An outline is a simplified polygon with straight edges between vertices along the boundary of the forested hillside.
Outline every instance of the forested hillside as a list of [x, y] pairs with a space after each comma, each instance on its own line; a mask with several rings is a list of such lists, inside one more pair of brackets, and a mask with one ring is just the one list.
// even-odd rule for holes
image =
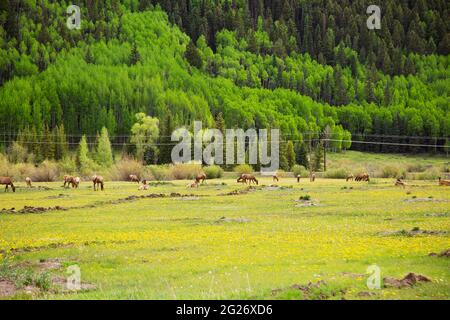
[[[82, 30], [69, 30], [66, 25], [68, 3], [39, 0], [9, 0], [0, 2], [0, 128], [3, 134], [0, 143], [4, 147], [21, 133], [26, 145], [35, 153], [41, 152], [39, 141], [66, 134], [70, 142], [77, 143], [83, 133], [94, 137], [103, 127], [107, 128], [115, 146], [126, 143], [137, 112], [143, 112], [159, 119], [161, 149], [174, 128], [200, 120], [209, 127], [280, 128], [285, 141], [291, 140], [299, 151], [304, 140], [320, 136], [327, 126], [332, 141], [329, 147], [336, 151], [351, 147], [349, 140], [424, 144], [443, 145], [450, 134], [449, 88], [450, 36], [448, 4], [446, 0], [420, 1], [382, 1], [382, 30], [368, 30], [366, 25], [368, 1], [190, 1], [110, 0], [101, 2], [88, 0], [70, 2], [81, 6]], [[377, 151], [411, 151], [440, 150], [434, 148], [363, 144], [353, 143], [353, 148]], [[159, 162], [169, 162], [166, 150], [161, 150]]]

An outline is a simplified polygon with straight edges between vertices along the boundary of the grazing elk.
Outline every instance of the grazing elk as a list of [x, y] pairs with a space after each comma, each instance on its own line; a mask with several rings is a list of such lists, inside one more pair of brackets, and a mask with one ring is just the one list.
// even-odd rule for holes
[[350, 173], [351, 174], [347, 175], [346, 179], [347, 183], [349, 181], [353, 181], [354, 179], [354, 175]]
[[129, 181], [134, 182], [140, 183], [140, 180], [137, 175], [130, 174], [129, 177]]
[[395, 186], [402, 186], [404, 188], [406, 187], [407, 183], [402, 180], [401, 178], [397, 178], [395, 184]]
[[368, 173], [360, 173], [355, 177], [355, 181], [365, 181], [369, 182], [370, 181], [370, 177]]
[[315, 174], [316, 173], [312, 173], [310, 176], [310, 182], [314, 182], [316, 177]]
[[11, 190], [12, 189], [14, 193], [15, 191], [15, 187], [14, 185], [11, 177], [0, 177], [0, 185], [6, 185], [5, 189], [5, 193], [7, 191], [9, 186], [11, 186]]
[[198, 188], [198, 182], [196, 181], [193, 182], [188, 184], [187, 187], [188, 188]]
[[250, 185], [252, 182], [255, 183], [257, 185], [258, 185], [258, 181], [254, 175], [250, 174], [242, 174], [237, 180], [237, 182], [247, 183], [247, 181]]
[[98, 190], [98, 186], [100, 186], [102, 191], [104, 190], [104, 181], [103, 177], [98, 175], [94, 175], [92, 178], [94, 189], [94, 191], [96, 191]]
[[450, 181], [448, 180], [444, 180], [440, 178], [442, 177], [439, 177], [439, 185], [442, 186], [450, 186]]
[[206, 174], [204, 173], [200, 173], [196, 176], [195, 181], [198, 185], [200, 182], [200, 180], [202, 184], [206, 179]]
[[275, 173], [272, 177], [274, 183], [275, 181], [278, 182], [279, 180], [279, 179], [277, 175]]
[[32, 179], [30, 177], [26, 177], [25, 180], [27, 187], [32, 188]]

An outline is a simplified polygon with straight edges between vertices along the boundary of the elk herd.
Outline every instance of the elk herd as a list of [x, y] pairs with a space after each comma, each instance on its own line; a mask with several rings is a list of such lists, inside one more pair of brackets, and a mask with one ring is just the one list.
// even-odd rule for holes
[[[71, 187], [75, 189], [79, 187], [81, 181], [80, 177], [68, 175], [64, 175], [63, 180], [63, 187], [67, 188]], [[247, 184], [251, 185], [252, 184], [258, 185], [259, 182], [255, 175], [248, 173], [243, 173], [237, 179], [237, 183]], [[370, 177], [367, 172], [357, 174], [356, 177], [351, 173], [346, 176], [346, 181], [361, 181], [370, 182]], [[94, 191], [100, 190], [104, 190], [104, 180], [102, 176], [98, 175], [94, 175], [91, 179]], [[131, 182], [135, 182], [141, 184], [138, 189], [141, 190], [148, 190], [149, 186], [146, 179], [142, 180], [136, 175], [130, 174], [127, 179]], [[205, 173], [201, 172], [195, 176], [195, 180], [187, 185], [188, 188], [197, 188], [199, 185], [204, 183], [207, 177]], [[15, 192], [16, 188], [11, 177], [0, 177], [0, 185], [5, 185], [5, 193], [10, 186], [12, 191]], [[402, 178], [397, 178], [393, 186], [400, 186], [404, 188], [408, 185]], [[443, 180], [440, 176], [437, 183], [441, 186], [450, 186], [450, 180]], [[26, 177], [25, 181], [27, 188], [32, 188], [32, 180], [30, 177]], [[314, 182], [316, 177], [315, 173], [310, 173], [309, 177], [310, 182]], [[273, 174], [272, 177], [273, 182], [278, 182], [280, 179], [277, 174]], [[300, 174], [295, 176], [299, 184], [301, 178]]]

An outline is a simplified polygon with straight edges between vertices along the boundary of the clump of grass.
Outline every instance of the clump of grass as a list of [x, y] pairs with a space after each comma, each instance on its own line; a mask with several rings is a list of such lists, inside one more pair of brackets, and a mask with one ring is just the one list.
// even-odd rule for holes
[[304, 201], [308, 201], [311, 200], [311, 196], [309, 195], [302, 195], [304, 196], [300, 196], [299, 199], [300, 200]]

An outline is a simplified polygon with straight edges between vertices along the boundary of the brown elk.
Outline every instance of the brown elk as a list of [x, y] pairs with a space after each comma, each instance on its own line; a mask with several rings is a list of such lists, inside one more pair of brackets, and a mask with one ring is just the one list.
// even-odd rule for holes
[[440, 178], [442, 177], [439, 177], [439, 185], [442, 186], [450, 186], [450, 181], [448, 180], [444, 180]]
[[130, 174], [129, 177], [129, 181], [134, 182], [140, 183], [140, 180], [137, 175]]
[[297, 181], [299, 184], [301, 176], [299, 173], [297, 176]]
[[272, 177], [274, 183], [275, 181], [278, 182], [279, 180], [279, 179], [277, 175], [275, 173]]
[[32, 188], [32, 179], [30, 177], [26, 177], [25, 180], [27, 187]]
[[257, 185], [258, 185], [258, 181], [254, 175], [250, 174], [242, 174], [237, 180], [237, 182], [247, 183], [247, 181], [250, 185], [252, 182], [255, 183]]
[[94, 191], [96, 191], [98, 190], [98, 186], [100, 186], [102, 191], [104, 190], [104, 181], [103, 177], [98, 175], [94, 175], [92, 178], [94, 189]]
[[64, 180], [64, 184], [63, 186], [65, 189], [66, 185], [69, 186], [70, 186], [71, 183], [72, 185], [72, 179], [73, 181], [74, 177], [69, 175], [64, 175], [63, 180]]
[[404, 188], [406, 187], [407, 183], [402, 180], [403, 179], [397, 178], [395, 184], [395, 186], [402, 186]]
[[310, 181], [313, 182], [314, 182], [316, 177], [315, 174], [316, 173], [312, 173], [310, 176]]
[[354, 179], [354, 175], [350, 173], [351, 174], [347, 175], [346, 179], [347, 183], [349, 181], [353, 181]]
[[355, 181], [365, 181], [369, 182], [370, 181], [370, 177], [368, 173], [359, 173], [357, 176], [356, 174]]
[[196, 176], [195, 181], [197, 184], [201, 182], [202, 184], [206, 179], [206, 174], [204, 173], [200, 173]]
[[0, 185], [6, 185], [5, 189], [5, 193], [7, 191], [9, 186], [11, 186], [11, 190], [12, 189], [14, 193], [15, 191], [15, 187], [14, 185], [11, 177], [0, 177]]

